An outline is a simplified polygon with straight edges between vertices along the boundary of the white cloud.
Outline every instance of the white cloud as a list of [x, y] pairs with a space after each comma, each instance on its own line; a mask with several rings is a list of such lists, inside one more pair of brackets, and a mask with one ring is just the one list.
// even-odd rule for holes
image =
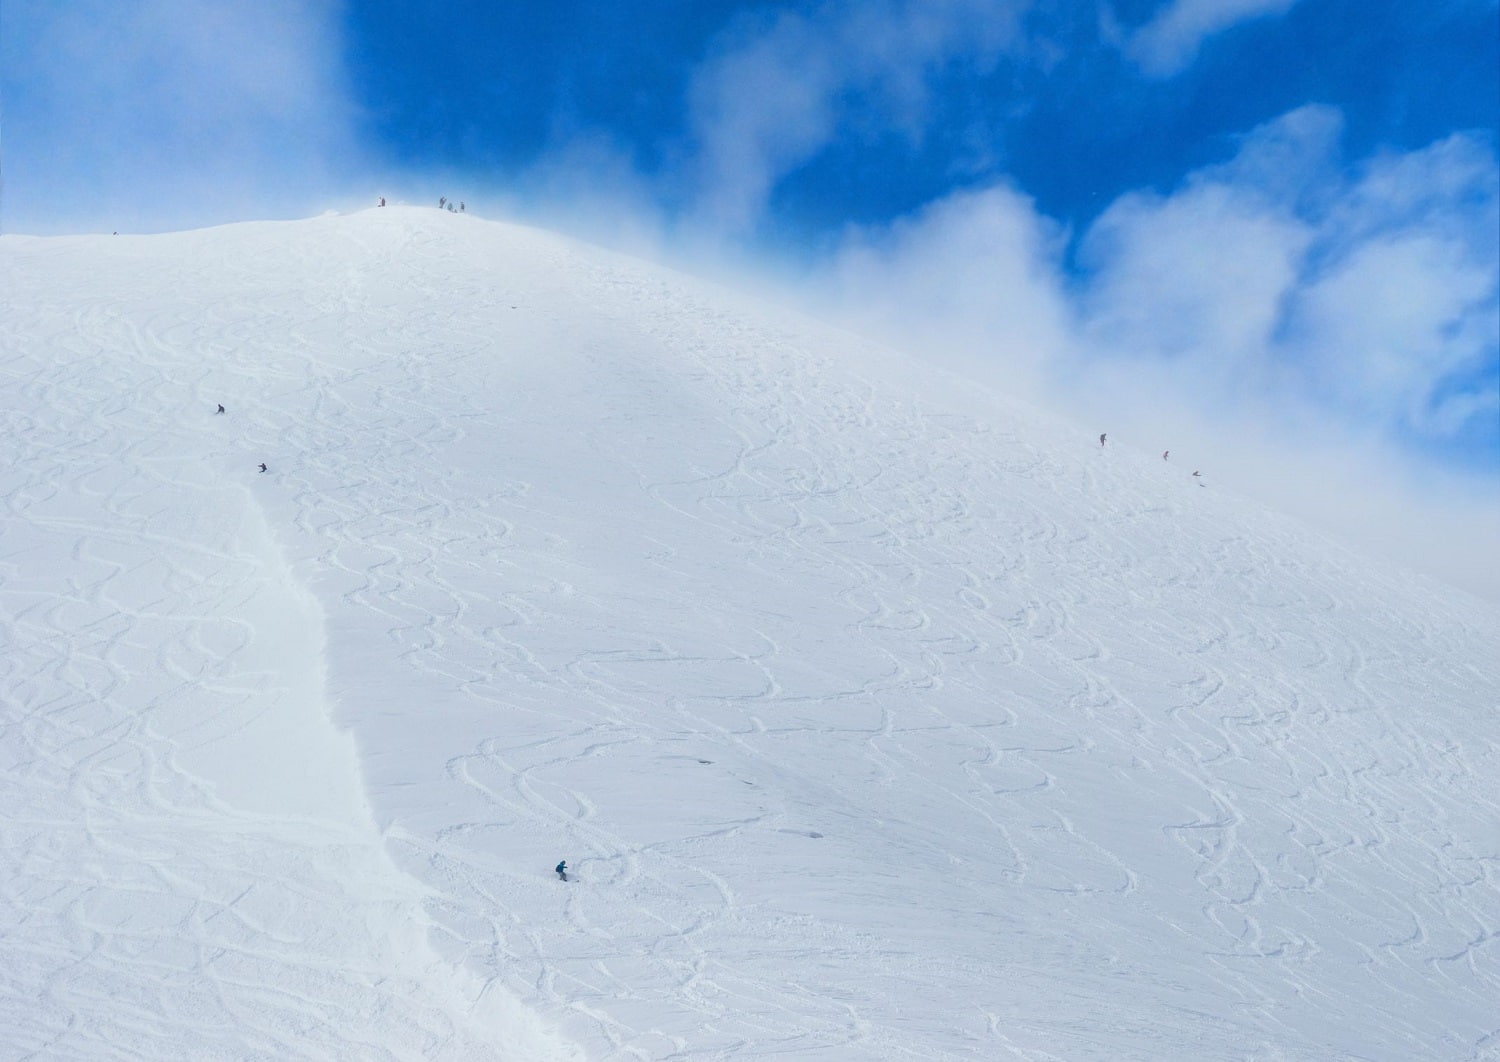
[[1363, 164], [1357, 181], [1329, 211], [1329, 228], [1341, 243], [1351, 245], [1373, 233], [1420, 229], [1439, 235], [1445, 240], [1464, 244], [1474, 256], [1500, 257], [1494, 234], [1500, 222], [1500, 175], [1493, 150], [1471, 136], [1456, 134], [1415, 152], [1381, 154]]
[[892, 224], [852, 229], [827, 264], [823, 288], [845, 319], [855, 315], [899, 343], [1047, 371], [1080, 389], [1106, 363], [1141, 371], [1159, 364], [1203, 403], [1315, 404], [1354, 427], [1390, 437], [1415, 434], [1437, 444], [1473, 428], [1493, 407], [1500, 313], [1500, 249], [1493, 238], [1500, 215], [1500, 170], [1492, 153], [1472, 139], [1456, 136], [1415, 152], [1376, 157], [1348, 172], [1337, 155], [1338, 115], [1325, 108], [1303, 108], [1245, 135], [1234, 159], [1194, 172], [1170, 194], [1131, 192], [1110, 205], [1078, 242], [1078, 272], [1064, 266], [1066, 232], [1036, 212], [1033, 202], [1005, 186], [958, 192]]
[[1306, 213], [1326, 211], [1333, 200], [1349, 195], [1342, 173], [1340, 141], [1343, 131], [1342, 114], [1334, 107], [1312, 104], [1299, 107], [1240, 136], [1235, 156], [1222, 163], [1205, 167], [1188, 176], [1187, 183], [1195, 186], [1210, 182], [1234, 186], [1244, 193]]
[[1207, 38], [1247, 20], [1285, 14], [1298, 0], [1174, 0], [1144, 25], [1129, 35], [1124, 42], [1125, 53], [1148, 75], [1165, 78], [1179, 73], [1190, 64]]
[[1069, 337], [1069, 314], [1056, 266], [1066, 237], [1062, 228], [1039, 215], [1032, 201], [1004, 185], [955, 194], [890, 227], [851, 229], [831, 265], [825, 290], [841, 315], [910, 349], [1004, 363], [1010, 386], [1034, 384], [1043, 367], [1062, 356]]
[[1318, 387], [1360, 413], [1429, 433], [1452, 433], [1463, 426], [1458, 404], [1442, 408], [1437, 398], [1453, 379], [1482, 370], [1487, 346], [1492, 353], [1497, 326], [1494, 272], [1453, 243], [1421, 230], [1406, 235], [1374, 237], [1352, 250], [1334, 268], [1298, 293], [1296, 312], [1298, 331], [1292, 347]]
[[7, 222], [42, 231], [60, 224], [163, 228], [245, 217], [300, 205], [327, 193], [330, 180], [353, 161], [352, 108], [335, 72], [339, 70], [338, 6], [330, 0], [272, 0], [248, 5], [237, 0], [86, 0], [65, 5], [6, 5], [3, 64], [7, 96]]
[[1491, 149], [1470, 137], [1453, 136], [1419, 151], [1381, 155], [1349, 168], [1337, 155], [1338, 116], [1324, 108], [1303, 108], [1248, 134], [1231, 161], [1190, 175], [1170, 196], [1127, 195], [1105, 212], [1083, 241], [1090, 274], [1076, 303], [1078, 339], [1054, 394], [1116, 427], [1118, 439], [1172, 451], [1278, 506], [1468, 588], [1500, 597], [1500, 574], [1486, 578], [1500, 515], [1494, 469], [1466, 475], [1415, 455], [1410, 439], [1438, 449], [1464, 437], [1483, 438], [1500, 411], [1500, 168]]
[[1495, 363], [1500, 252], [1496, 247], [1497, 173], [1495, 159], [1471, 139], [1451, 138], [1423, 150], [1367, 161], [1352, 179], [1341, 176], [1326, 108], [1296, 111], [1247, 135], [1235, 160], [1194, 173], [1171, 195], [1127, 194], [1101, 216], [1081, 243], [1088, 279], [1077, 304], [1082, 354], [1087, 360], [1172, 360], [1177, 370], [1216, 396], [1243, 395], [1247, 388], [1267, 397], [1312, 396], [1354, 422], [1392, 434], [1410, 432], [1439, 441], [1471, 427], [1488, 406], [1475, 398], [1494, 386], [1485, 366]]
[[844, 0], [826, 3], [809, 14], [783, 12], [768, 21], [742, 22], [720, 39], [719, 48], [695, 73], [690, 95], [695, 164], [696, 226], [735, 235], [752, 229], [778, 181], [829, 143], [851, 115], [852, 94], [881, 113], [881, 129], [899, 128], [915, 139], [921, 135], [927, 103], [927, 80], [935, 67], [956, 57], [984, 65], [1016, 38], [1018, 17], [1028, 5], [1025, 0]]
[[827, 141], [836, 122], [833, 96], [844, 75], [832, 50], [822, 43], [815, 28], [800, 15], [785, 14], [763, 33], [715, 60], [696, 77], [692, 92], [693, 125], [701, 148], [699, 214], [715, 228], [733, 232], [748, 228], [763, 206], [776, 179]]
[[1265, 201], [1253, 191], [1208, 181], [1167, 197], [1135, 194], [1122, 197], [1095, 222], [1083, 246], [1085, 260], [1096, 278], [1081, 301], [1083, 336], [1100, 355], [1176, 359], [1213, 366], [1220, 377], [1251, 371], [1279, 323], [1283, 299], [1297, 277], [1299, 262], [1312, 237], [1309, 227], [1284, 208]]
[[1437, 449], [1493, 423], [1500, 406], [1500, 249], [1496, 245], [1500, 174], [1493, 151], [1473, 138], [1453, 137], [1418, 151], [1377, 156], [1350, 168], [1339, 155], [1337, 112], [1303, 107], [1244, 136], [1234, 158], [1191, 174], [1172, 192], [1132, 192], [1112, 204], [1080, 238], [1077, 266], [1066, 262], [1067, 233], [1005, 185], [955, 193], [893, 224], [852, 230], [828, 263], [821, 290], [840, 316], [918, 354], [982, 369], [1002, 391], [1041, 377], [1045, 403], [1071, 412], [1125, 445], [1173, 455], [1267, 501], [1460, 583], [1487, 559], [1500, 512], [1493, 471], [1467, 476], [1411, 455], [1412, 438]]
[[1386, 155], [1370, 160], [1321, 220], [1317, 253], [1289, 309], [1283, 358], [1304, 370], [1312, 387], [1360, 415], [1433, 438], [1456, 436], [1489, 414], [1497, 388], [1496, 361], [1500, 335], [1500, 170], [1493, 155], [1471, 138], [1455, 135], [1419, 151]]

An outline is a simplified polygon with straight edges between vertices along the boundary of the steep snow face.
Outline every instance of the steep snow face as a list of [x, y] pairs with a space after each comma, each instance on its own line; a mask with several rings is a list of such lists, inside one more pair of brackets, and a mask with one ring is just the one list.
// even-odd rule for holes
[[[224, 389], [246, 393], [247, 382], [223, 364], [260, 311], [239, 286], [239, 247], [256, 228], [150, 239], [0, 239], [0, 402], [5, 456], [0, 465], [0, 1034], [0, 1056], [9, 1059], [500, 1059], [577, 1057], [501, 989], [442, 959], [432, 945], [422, 885], [393, 866], [370, 816], [353, 741], [335, 727], [326, 688], [326, 617], [290, 567], [255, 492], [248, 443], [258, 431]], [[257, 394], [287, 384], [271, 370], [251, 372]], [[282, 287], [281, 301], [295, 303], [295, 281]], [[221, 397], [236, 415], [211, 415]]]
[[1499, 1048], [1500, 616], [1493, 606], [1362, 557], [1156, 457], [1099, 447], [1097, 437], [832, 331], [665, 271], [529, 230], [414, 208], [150, 238], [0, 239], [0, 356], [9, 457], [0, 471], [6, 838], [1, 860], [0, 1041], [58, 1056], [216, 1056], [666, 1059], [1388, 1059], [1485, 1057]]

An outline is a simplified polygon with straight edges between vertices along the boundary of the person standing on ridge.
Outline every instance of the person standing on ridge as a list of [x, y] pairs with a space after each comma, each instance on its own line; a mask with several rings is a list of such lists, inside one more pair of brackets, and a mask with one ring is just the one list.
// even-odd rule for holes
[[1100, 437], [1100, 444], [1101, 448], [1104, 448], [1106, 443], [1107, 433], [1101, 433]]
[[565, 882], [568, 881], [566, 870], [567, 868], [566, 860], [561, 860], [554, 869], [560, 879]]

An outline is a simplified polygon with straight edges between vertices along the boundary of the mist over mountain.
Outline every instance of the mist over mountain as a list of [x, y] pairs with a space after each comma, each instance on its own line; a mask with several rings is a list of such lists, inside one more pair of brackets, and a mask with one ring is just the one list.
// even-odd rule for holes
[[1213, 472], [1142, 452], [856, 336], [679, 273], [537, 230], [428, 209], [393, 208], [154, 236], [1, 237], [0, 639], [3, 663], [0, 1042], [7, 1057], [493, 1059], [1485, 1059], [1499, 1051], [1500, 608], [1371, 557], [1238, 495]]

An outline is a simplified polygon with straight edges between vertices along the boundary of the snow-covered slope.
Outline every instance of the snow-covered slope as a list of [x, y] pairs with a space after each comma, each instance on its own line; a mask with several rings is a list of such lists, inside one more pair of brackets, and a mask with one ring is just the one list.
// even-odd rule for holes
[[1093, 436], [838, 333], [662, 270], [530, 230], [411, 207], [166, 236], [1, 240], [0, 638], [4, 638], [0, 886], [0, 1054], [54, 1058], [959, 1059], [1468, 1059], [1500, 1052], [1500, 613], [1474, 598], [1358, 556], [1159, 457], [1100, 447]]

